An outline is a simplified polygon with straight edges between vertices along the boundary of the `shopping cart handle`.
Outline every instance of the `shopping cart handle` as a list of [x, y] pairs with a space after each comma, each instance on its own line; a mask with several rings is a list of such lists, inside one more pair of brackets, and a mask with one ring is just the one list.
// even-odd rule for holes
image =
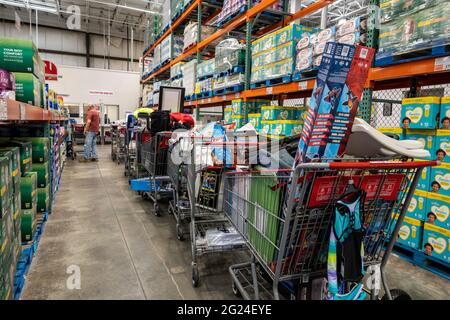
[[408, 162], [390, 161], [377, 161], [355, 162], [341, 162], [319, 163], [302, 163], [297, 166], [298, 169], [332, 169], [336, 170], [343, 169], [407, 169], [427, 167], [440, 165], [440, 161], [433, 160], [431, 161], [412, 161]]

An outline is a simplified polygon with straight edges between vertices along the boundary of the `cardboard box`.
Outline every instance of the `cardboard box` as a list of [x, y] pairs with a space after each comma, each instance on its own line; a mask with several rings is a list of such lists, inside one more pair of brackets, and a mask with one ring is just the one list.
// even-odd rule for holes
[[440, 115], [440, 124], [439, 128], [448, 130], [449, 128], [450, 130], [450, 96], [446, 96], [448, 97], [443, 97], [441, 98]]
[[427, 206], [428, 192], [422, 190], [416, 189], [415, 192], [412, 197], [406, 214], [408, 217], [422, 221], [425, 221], [427, 210]]
[[[423, 223], [422, 221], [405, 216], [405, 217], [401, 226], [398, 234], [397, 241], [398, 242], [407, 246], [415, 249], [420, 250], [421, 246], [423, 230]], [[395, 227], [395, 223], [391, 223], [391, 233]], [[397, 216], [394, 221], [397, 222]]]
[[47, 162], [49, 158], [49, 154], [50, 142], [49, 138], [41, 137], [20, 137], [22, 138], [17, 138], [18, 140], [23, 141], [31, 142], [32, 146], [32, 158], [33, 164], [36, 163], [43, 163]]
[[0, 218], [5, 214], [10, 205], [10, 199], [9, 188], [11, 176], [10, 173], [10, 159], [6, 157], [0, 157]]
[[424, 226], [422, 251], [427, 255], [432, 256], [447, 262], [450, 262], [450, 230], [445, 229], [431, 224], [425, 223]]
[[425, 221], [430, 224], [450, 230], [450, 197], [433, 193], [428, 193], [427, 203], [424, 220]]
[[405, 137], [401, 128], [378, 128], [378, 132], [379, 131], [388, 136], [397, 140], [403, 140]]
[[29, 172], [24, 175], [21, 179], [21, 197], [22, 209], [32, 209], [32, 208], [36, 209], [37, 193], [37, 174], [34, 172]]
[[431, 170], [430, 184], [428, 187], [429, 192], [447, 196], [450, 196], [450, 164], [443, 163], [439, 166], [433, 167]]
[[7, 160], [7, 167], [5, 167], [5, 172], [1, 172], [6, 176], [0, 178], [0, 183], [2, 187], [6, 187], [6, 192], [8, 197], [12, 197], [14, 189], [13, 188], [13, 175], [12, 177], [13, 157], [12, 152], [8, 151], [0, 151], [0, 158], [6, 158]]
[[436, 131], [435, 143], [432, 156], [433, 156], [433, 159], [436, 159], [442, 162], [450, 163], [450, 130], [447, 130], [441, 129]]
[[34, 163], [33, 166], [32, 172], [36, 172], [37, 174], [37, 187], [40, 188], [44, 188], [48, 186], [49, 182], [49, 164], [50, 163], [47, 162], [43, 163]]
[[[432, 167], [424, 167], [422, 171], [421, 175], [418, 182], [417, 188], [421, 190], [429, 191], [431, 182], [430, 179], [431, 179], [431, 175]], [[415, 161], [421, 161], [423, 160], [415, 159]]]
[[17, 147], [1, 147], [0, 145], [0, 153], [7, 151], [7, 152], [11, 152], [12, 158], [12, 169], [11, 167], [12, 172], [11, 173], [14, 181], [16, 178], [20, 178], [20, 165], [21, 161], [20, 156], [20, 149]]
[[[323, 58], [321, 66], [330, 64], [328, 76], [324, 84], [318, 78], [317, 82], [318, 86], [313, 93], [313, 95], [317, 94], [317, 89], [323, 92], [315, 113], [313, 117], [314, 121], [309, 122], [313, 129], [309, 140], [306, 154], [306, 158], [310, 160], [320, 157], [331, 158], [335, 158], [343, 154], [348, 136], [355, 117], [374, 54], [374, 49], [361, 46], [352, 46], [343, 44], [327, 43], [328, 49], [330, 45], [336, 46], [336, 50], [330, 62]], [[312, 98], [310, 103], [313, 103]]]
[[14, 140], [9, 140], [9, 138], [2, 140], [1, 146], [4, 147], [18, 147], [20, 150], [20, 171], [22, 175], [23, 175], [31, 170], [32, 164], [32, 146], [31, 142], [22, 141]]
[[38, 188], [37, 191], [37, 213], [43, 213], [48, 211], [49, 202], [50, 194], [50, 186], [48, 186], [44, 188]]
[[30, 209], [26, 209], [22, 210], [21, 227], [21, 232], [22, 242], [24, 242], [31, 241], [33, 237], [36, 226], [35, 222], [36, 218], [36, 205], [34, 208]]
[[424, 149], [428, 150], [430, 153], [430, 157], [426, 158], [426, 160], [431, 160], [436, 158], [435, 155], [435, 146], [434, 148], [436, 132], [435, 130], [406, 130], [405, 140], [416, 140], [422, 142], [424, 146]]
[[17, 38], [0, 38], [0, 64], [2, 68], [12, 72], [17, 72], [32, 73], [42, 82], [46, 79], [44, 78], [45, 70], [45, 65], [40, 56], [36, 47], [31, 40], [20, 39], [16, 37]]
[[257, 113], [255, 114], [248, 114], [248, 123], [251, 123], [256, 130], [257, 131], [259, 131], [261, 127], [261, 117], [262, 117], [261, 113]]
[[36, 106], [43, 107], [42, 100], [42, 92], [43, 88], [42, 84], [36, 76], [31, 73], [19, 73], [15, 72], [16, 84], [16, 100], [19, 101]]
[[420, 97], [418, 98], [406, 98], [402, 100], [402, 105], [401, 122], [400, 126], [407, 129], [435, 129], [437, 126], [437, 119], [440, 109], [440, 97]]

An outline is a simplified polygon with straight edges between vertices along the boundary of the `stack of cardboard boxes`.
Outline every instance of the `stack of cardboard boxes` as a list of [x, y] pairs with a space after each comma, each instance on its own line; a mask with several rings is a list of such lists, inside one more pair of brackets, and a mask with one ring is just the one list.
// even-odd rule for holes
[[422, 141], [431, 155], [428, 160], [438, 159], [440, 166], [424, 168], [414, 195], [409, 205], [407, 214], [400, 230], [398, 241], [414, 249], [420, 250], [428, 256], [432, 256], [444, 262], [450, 263], [450, 129], [450, 97], [422, 97], [402, 99], [402, 108], [401, 129], [381, 129], [382, 132], [394, 133], [403, 139]]
[[45, 107], [45, 66], [38, 53], [37, 49], [31, 40], [25, 40], [13, 38], [0, 38], [0, 62], [1, 68], [12, 73], [15, 79], [15, 99], [18, 101], [41, 107]]
[[5, 299], [11, 299], [12, 295], [14, 276], [16, 269], [17, 262], [21, 252], [20, 248], [22, 240], [22, 225], [24, 222], [22, 219], [22, 202], [21, 191], [22, 187], [21, 172], [21, 165], [22, 161], [20, 148], [16, 146], [2, 146], [0, 148], [0, 243], [0, 300]]

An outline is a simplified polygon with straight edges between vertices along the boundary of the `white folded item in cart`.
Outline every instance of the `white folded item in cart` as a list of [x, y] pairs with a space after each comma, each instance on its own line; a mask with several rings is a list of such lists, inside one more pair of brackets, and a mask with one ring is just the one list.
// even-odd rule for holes
[[359, 118], [355, 118], [351, 133], [346, 148], [345, 154], [351, 156], [364, 158], [368, 157], [372, 158], [377, 157], [394, 157], [403, 156], [413, 158], [426, 158], [430, 157], [430, 151], [423, 149], [424, 145], [422, 142], [414, 140], [396, 140], [385, 135], [381, 132], [371, 126], [366, 122]]
[[236, 230], [236, 229], [232, 227], [228, 227], [228, 228], [224, 230], [212, 229], [207, 229], [205, 237], [207, 241], [208, 247], [231, 246], [235, 246], [244, 245], [245, 243], [244, 239], [241, 236]]

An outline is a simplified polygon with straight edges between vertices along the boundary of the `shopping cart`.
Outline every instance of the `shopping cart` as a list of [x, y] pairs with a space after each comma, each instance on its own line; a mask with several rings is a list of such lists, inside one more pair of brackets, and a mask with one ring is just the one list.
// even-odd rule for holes
[[126, 160], [126, 129], [124, 126], [120, 125], [112, 125], [111, 128], [111, 157], [112, 161], [117, 162], [118, 165]]
[[72, 142], [73, 158], [75, 158], [80, 155], [78, 154], [83, 154], [84, 152], [84, 145], [85, 141], [84, 126], [83, 124], [72, 124]]
[[154, 214], [158, 216], [161, 214], [158, 201], [171, 198], [173, 195], [173, 190], [170, 177], [167, 174], [168, 148], [168, 142], [173, 132], [158, 132], [146, 142], [141, 145], [141, 155], [143, 167], [146, 169], [149, 175], [150, 183], [150, 191], [145, 193], [154, 203]]
[[[371, 276], [370, 293], [373, 299], [379, 298], [380, 288], [376, 283], [382, 282], [386, 298], [392, 298], [385, 276], [385, 267], [391, 253], [408, 206], [424, 167], [437, 165], [436, 161], [361, 161], [347, 160], [324, 163], [307, 163], [298, 165], [294, 171], [290, 170], [230, 172], [225, 173], [224, 210], [233, 225], [244, 239], [252, 254], [252, 262], [230, 266], [234, 292], [246, 299], [280, 299], [279, 289], [299, 284], [296, 298], [324, 298], [326, 294], [326, 286], [327, 260], [330, 234], [336, 202], [344, 197], [349, 189], [364, 190], [366, 199], [362, 201], [363, 217], [364, 270]], [[312, 290], [318, 285], [320, 290]]]
[[[195, 288], [199, 285], [199, 274], [197, 262], [199, 257], [207, 254], [246, 249], [245, 243], [240, 235], [229, 222], [223, 211], [223, 179], [225, 172], [234, 168], [243, 159], [236, 157], [236, 153], [245, 153], [245, 149], [249, 148], [254, 143], [242, 142], [225, 142], [213, 141], [209, 138], [194, 137], [192, 143], [191, 160], [187, 167], [187, 184], [190, 212], [190, 232], [192, 255], [192, 283]], [[244, 157], [244, 163], [249, 159]], [[219, 153], [223, 156], [220, 161]]]

